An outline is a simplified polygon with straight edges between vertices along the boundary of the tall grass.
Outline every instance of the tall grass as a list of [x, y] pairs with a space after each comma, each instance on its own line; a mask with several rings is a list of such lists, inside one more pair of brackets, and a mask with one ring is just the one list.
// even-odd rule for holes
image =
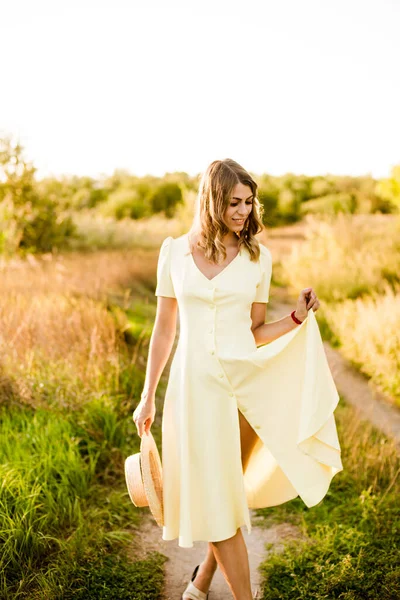
[[335, 219], [326, 221], [313, 218], [309, 218], [304, 232], [305, 240], [293, 245], [291, 254], [282, 258], [281, 263], [286, 282], [292, 292], [310, 286], [315, 286], [320, 298], [327, 302], [335, 302], [349, 298], [354, 299], [374, 292], [385, 293], [388, 284], [400, 284], [400, 218], [393, 215], [378, 216], [370, 215], [349, 215], [341, 214]]
[[344, 355], [369, 377], [373, 383], [395, 403], [400, 406], [400, 300], [400, 219], [392, 215], [378, 216], [362, 216], [341, 215], [334, 221], [318, 221], [311, 218], [305, 231], [305, 240], [293, 246], [292, 252], [281, 259], [281, 275], [291, 293], [312, 285], [321, 301], [320, 317], [327, 326], [323, 328], [341, 349]]
[[20, 410], [8, 414], [3, 411], [1, 417], [0, 469], [2, 484], [0, 498], [0, 518], [1, 572], [4, 578], [5, 566], [16, 582], [23, 579], [27, 569], [35, 570], [62, 542], [57, 538], [60, 532], [67, 532], [80, 527], [82, 520], [82, 500], [86, 498], [94, 476], [98, 454], [93, 444], [87, 444], [84, 457], [78, 448], [81, 442], [69, 421], [47, 412]]
[[346, 300], [337, 304], [325, 304], [324, 310], [330, 329], [340, 341], [341, 351], [344, 356], [357, 366], [359, 370], [367, 375], [375, 385], [379, 389], [390, 398], [400, 407], [400, 286], [396, 287], [394, 292], [388, 285], [384, 294], [374, 292], [367, 298], [353, 300]]
[[[111, 257], [97, 256], [97, 265], [107, 265], [108, 273], [97, 272], [97, 287], [91, 288], [90, 282], [96, 281], [95, 256], [71, 254], [64, 259], [15, 261], [2, 265], [0, 280], [3, 290], [0, 301], [0, 482], [0, 597], [6, 599], [120, 598], [154, 599], [159, 596], [163, 580], [162, 555], [156, 554], [136, 563], [127, 551], [144, 512], [133, 507], [126, 489], [123, 469], [124, 457], [139, 450], [139, 440], [132, 419], [132, 412], [143, 384], [144, 374], [141, 358], [152, 329], [144, 327], [154, 314], [154, 305], [143, 306], [136, 314], [137, 304], [125, 290], [137, 292], [135, 281], [142, 281], [144, 287], [153, 285], [150, 275], [145, 276], [146, 262], [131, 261], [122, 253], [113, 252]], [[147, 333], [141, 336], [142, 350], [138, 349], [136, 322], [140, 322]], [[154, 435], [158, 437], [158, 421], [154, 426]]]
[[7, 376], [15, 391], [12, 395], [36, 406], [46, 404], [73, 405], [82, 402], [85, 389], [88, 399], [111, 386], [116, 374], [121, 341], [115, 326], [115, 320], [102, 304], [87, 298], [78, 298], [54, 294], [44, 295], [38, 293], [31, 298], [27, 295], [6, 293], [0, 302], [0, 320], [2, 324], [2, 333], [0, 339], [3, 377]]
[[[155, 270], [159, 246], [153, 246], [153, 253], [148, 249], [140, 248], [117, 250], [101, 250], [94, 252], [72, 252], [61, 254], [45, 254], [38, 256], [28, 255], [26, 259], [15, 257], [8, 259], [0, 258], [0, 277], [3, 292], [10, 296], [11, 301], [26, 296], [30, 298], [64, 294], [68, 296], [91, 298], [105, 303], [115, 295], [126, 295], [129, 302], [129, 294], [138, 292], [143, 294], [149, 292], [149, 286], [155, 284]], [[12, 303], [8, 308], [14, 308]]]

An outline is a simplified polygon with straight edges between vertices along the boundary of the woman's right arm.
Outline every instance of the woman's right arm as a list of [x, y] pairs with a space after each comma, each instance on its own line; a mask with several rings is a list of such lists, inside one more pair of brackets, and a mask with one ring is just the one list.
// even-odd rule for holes
[[150, 340], [146, 371], [145, 381], [140, 401], [133, 414], [133, 419], [137, 427], [139, 436], [142, 437], [143, 433], [148, 433], [155, 417], [155, 393], [161, 376], [170, 355], [174, 342], [176, 334], [177, 314], [177, 302], [176, 298], [162, 296], [158, 296], [157, 309], [155, 322]]

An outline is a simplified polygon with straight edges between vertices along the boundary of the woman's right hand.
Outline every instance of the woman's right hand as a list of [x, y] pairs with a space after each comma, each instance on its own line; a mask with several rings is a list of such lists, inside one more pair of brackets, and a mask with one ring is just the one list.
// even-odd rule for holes
[[137, 427], [139, 437], [142, 437], [143, 433], [149, 434], [151, 426], [154, 421], [156, 411], [155, 404], [155, 399], [154, 394], [153, 396], [143, 397], [142, 398], [133, 413], [133, 420]]

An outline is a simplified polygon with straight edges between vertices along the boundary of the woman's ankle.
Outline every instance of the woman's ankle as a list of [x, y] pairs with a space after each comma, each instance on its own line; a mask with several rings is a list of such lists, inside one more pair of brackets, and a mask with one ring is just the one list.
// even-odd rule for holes
[[199, 589], [204, 592], [207, 593], [211, 584], [216, 569], [214, 569], [212, 565], [210, 565], [203, 561], [200, 565], [193, 583]]

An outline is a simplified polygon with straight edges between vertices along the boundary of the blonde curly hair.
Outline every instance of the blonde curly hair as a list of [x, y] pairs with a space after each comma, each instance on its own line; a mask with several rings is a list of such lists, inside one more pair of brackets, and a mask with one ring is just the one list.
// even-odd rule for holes
[[234, 187], [239, 183], [250, 187], [253, 194], [253, 206], [245, 225], [241, 231], [237, 233], [239, 239], [238, 246], [239, 252], [242, 246], [246, 247], [252, 261], [258, 261], [260, 254], [259, 242], [254, 236], [264, 230], [262, 219], [264, 209], [257, 197], [258, 185], [247, 171], [234, 160], [228, 158], [221, 160], [216, 160], [211, 163], [201, 177], [198, 194], [197, 194], [194, 219], [189, 232], [189, 240], [192, 233], [198, 233], [197, 247], [202, 249], [206, 258], [217, 264], [224, 261], [227, 256], [223, 238], [230, 230], [223, 220], [224, 213], [230, 203]]

